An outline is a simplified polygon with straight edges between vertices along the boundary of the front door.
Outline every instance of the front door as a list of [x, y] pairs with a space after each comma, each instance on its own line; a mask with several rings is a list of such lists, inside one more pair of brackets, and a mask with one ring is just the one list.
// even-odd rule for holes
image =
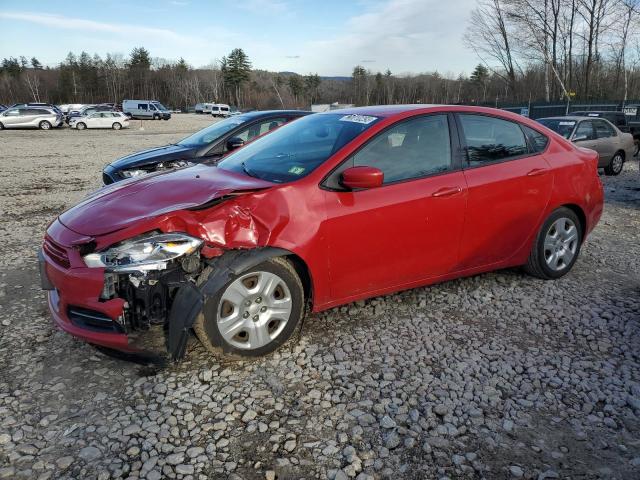
[[[328, 261], [330, 270], [332, 298], [344, 300], [404, 285], [450, 272], [457, 262], [458, 246], [463, 225], [466, 200], [466, 189], [463, 173], [455, 168], [453, 160], [448, 115], [438, 114], [418, 117], [400, 122], [380, 133], [338, 168], [334, 175], [351, 166], [367, 166], [379, 168], [384, 174], [384, 185], [378, 188], [356, 191], [334, 188], [326, 192]], [[339, 185], [330, 176], [326, 184]]]
[[468, 196], [465, 225], [460, 248], [459, 269], [463, 270], [490, 265], [507, 259], [521, 248], [537, 227], [549, 200], [553, 183], [552, 173], [549, 165], [542, 154], [536, 152], [528, 144], [523, 131], [518, 123], [483, 115], [459, 114], [463, 143], [466, 143], [467, 161], [464, 172], [468, 189]]

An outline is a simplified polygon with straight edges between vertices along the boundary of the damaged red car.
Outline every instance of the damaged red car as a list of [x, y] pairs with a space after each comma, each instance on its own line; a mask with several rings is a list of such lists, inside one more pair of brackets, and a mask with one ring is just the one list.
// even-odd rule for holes
[[544, 279], [556, 279], [571, 271], [584, 240], [598, 222], [603, 208], [603, 190], [597, 174], [597, 153], [580, 148], [531, 120], [499, 110], [458, 106], [386, 106], [335, 111], [303, 117], [229, 155], [216, 166], [201, 165], [124, 181], [101, 189], [61, 215], [48, 227], [40, 255], [41, 275], [53, 319], [60, 328], [92, 344], [132, 352], [165, 352], [175, 359], [183, 356], [191, 330], [207, 348], [244, 355], [262, 355], [285, 343], [305, 314], [361, 299], [506, 267], [523, 266], [529, 273]]

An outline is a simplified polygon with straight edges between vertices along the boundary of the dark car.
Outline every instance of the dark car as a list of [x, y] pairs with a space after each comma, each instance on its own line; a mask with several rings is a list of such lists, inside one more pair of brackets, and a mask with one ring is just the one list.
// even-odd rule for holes
[[103, 183], [110, 184], [125, 179], [159, 171], [188, 166], [194, 164], [215, 161], [228, 152], [249, 142], [255, 138], [297, 118], [307, 115], [312, 112], [292, 110], [274, 110], [270, 111], [256, 111], [227, 118], [193, 134], [177, 143], [146, 150], [129, 155], [117, 160], [106, 166], [103, 172]]
[[7, 106], [3, 104], [0, 104], [0, 112], [1, 112], [7, 109]]

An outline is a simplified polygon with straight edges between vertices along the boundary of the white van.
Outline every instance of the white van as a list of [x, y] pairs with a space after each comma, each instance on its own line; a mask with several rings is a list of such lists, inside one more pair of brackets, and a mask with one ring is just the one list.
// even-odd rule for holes
[[127, 114], [132, 118], [140, 119], [167, 120], [171, 119], [171, 112], [163, 105], [159, 102], [154, 100], [123, 100], [122, 105], [122, 111]]
[[229, 105], [225, 104], [211, 104], [211, 108], [210, 112], [212, 116], [217, 117], [228, 117], [230, 114], [230, 109]]

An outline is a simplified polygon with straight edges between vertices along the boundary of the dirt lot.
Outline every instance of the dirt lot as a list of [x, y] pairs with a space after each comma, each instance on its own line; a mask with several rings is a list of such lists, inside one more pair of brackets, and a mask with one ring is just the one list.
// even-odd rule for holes
[[502, 271], [352, 304], [310, 318], [298, 343], [265, 358], [242, 362], [210, 357], [193, 339], [185, 362], [162, 370], [111, 358], [53, 328], [38, 283], [35, 256], [46, 226], [56, 215], [99, 186], [101, 166], [117, 157], [144, 148], [173, 142], [212, 122], [209, 116], [178, 115], [168, 122], [134, 122], [127, 131], [0, 131], [0, 235], [0, 478], [49, 479], [272, 478], [537, 478], [640, 478], [640, 178], [637, 159], [627, 163], [621, 177], [604, 177], [607, 201], [603, 220], [586, 244], [573, 273], [557, 282], [536, 281], [517, 270]]

